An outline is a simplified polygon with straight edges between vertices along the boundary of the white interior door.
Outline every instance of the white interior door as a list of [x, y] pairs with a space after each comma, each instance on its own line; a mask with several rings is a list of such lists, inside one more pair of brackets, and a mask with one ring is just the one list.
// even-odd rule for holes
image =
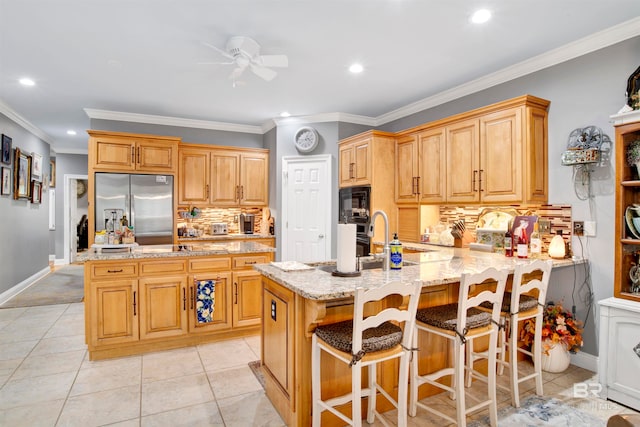
[[321, 155], [319, 156], [291, 157], [283, 157], [283, 210], [283, 228], [282, 261], [315, 262], [329, 260], [331, 256], [331, 155]]

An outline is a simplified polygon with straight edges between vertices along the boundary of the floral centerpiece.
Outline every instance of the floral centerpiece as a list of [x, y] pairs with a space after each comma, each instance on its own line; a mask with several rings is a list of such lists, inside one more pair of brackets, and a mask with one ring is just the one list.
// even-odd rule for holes
[[631, 142], [628, 146], [626, 152], [626, 158], [628, 166], [637, 166], [640, 161], [640, 138]]
[[[556, 305], [550, 304], [545, 307], [543, 314], [542, 338], [544, 353], [549, 355], [549, 350], [555, 345], [559, 343], [563, 344], [568, 351], [575, 352], [583, 345], [582, 334], [582, 326], [580, 322], [575, 319], [571, 313], [567, 311], [560, 304]], [[528, 348], [533, 344], [535, 331], [535, 318], [525, 320], [525, 321], [520, 333], [520, 338]]]

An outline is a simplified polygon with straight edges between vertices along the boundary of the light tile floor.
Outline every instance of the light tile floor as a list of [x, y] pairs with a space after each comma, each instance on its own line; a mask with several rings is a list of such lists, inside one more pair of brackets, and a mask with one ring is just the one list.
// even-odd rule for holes
[[[259, 359], [259, 336], [103, 361], [89, 361], [84, 340], [83, 303], [23, 308], [0, 309], [0, 426], [121, 426], [280, 426], [284, 425], [248, 366], [248, 362]], [[572, 366], [562, 374], [545, 374], [545, 396], [551, 396], [589, 412], [604, 420], [613, 414], [633, 412], [623, 406], [596, 398], [580, 399], [573, 397], [573, 383], [578, 382], [597, 382], [596, 373]], [[419, 409], [417, 418], [410, 418], [410, 426], [444, 426], [443, 421]], [[454, 415], [455, 403], [443, 394], [425, 400]], [[499, 390], [500, 407], [509, 406], [509, 394]], [[533, 380], [523, 385], [523, 399], [533, 393]], [[391, 411], [383, 415], [394, 423], [395, 413]], [[481, 411], [472, 418], [484, 417], [487, 411]], [[506, 375], [498, 380], [506, 385]], [[473, 386], [471, 393], [482, 393]]]

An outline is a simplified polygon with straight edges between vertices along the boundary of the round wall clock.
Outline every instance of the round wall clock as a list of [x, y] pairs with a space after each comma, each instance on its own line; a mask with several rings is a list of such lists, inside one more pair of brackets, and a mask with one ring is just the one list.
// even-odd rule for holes
[[310, 127], [302, 127], [295, 132], [294, 137], [294, 143], [297, 149], [301, 152], [307, 153], [313, 151], [317, 147], [319, 140], [319, 136], [317, 132], [314, 128]]
[[77, 197], [80, 198], [86, 193], [87, 189], [87, 185], [86, 181], [82, 180], [77, 180]]

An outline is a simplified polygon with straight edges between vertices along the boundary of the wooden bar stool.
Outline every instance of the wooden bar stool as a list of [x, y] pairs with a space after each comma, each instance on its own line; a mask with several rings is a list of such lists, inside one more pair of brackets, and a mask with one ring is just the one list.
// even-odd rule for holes
[[[466, 426], [466, 414], [489, 405], [491, 425], [497, 426], [497, 410], [495, 380], [496, 353], [499, 327], [500, 309], [508, 273], [494, 268], [489, 268], [479, 273], [462, 275], [457, 303], [421, 309], [417, 311], [416, 331], [414, 335], [414, 347], [417, 346], [419, 330], [435, 334], [451, 340], [454, 356], [454, 366], [442, 369], [431, 374], [419, 375], [417, 357], [412, 358], [410, 380], [410, 396], [409, 415], [416, 416], [418, 406], [459, 426]], [[465, 364], [465, 346], [476, 338], [489, 336], [489, 360], [494, 369], [489, 369], [488, 400], [480, 402], [467, 410], [465, 402], [464, 372]], [[418, 401], [418, 388], [424, 384], [430, 384], [450, 392], [456, 401], [456, 419], [453, 418]], [[470, 291], [473, 286], [486, 282], [495, 282], [495, 288], [484, 290], [474, 296], [470, 296]], [[491, 313], [476, 308], [483, 302], [490, 302], [495, 307]], [[436, 381], [445, 376], [451, 376], [451, 387]]]
[[[550, 274], [553, 264], [551, 260], [544, 261], [537, 260], [527, 264], [516, 264], [511, 292], [505, 292], [501, 310], [501, 317], [506, 327], [500, 330], [499, 351], [500, 355], [498, 371], [501, 375], [504, 366], [508, 366], [510, 373], [510, 388], [501, 387], [511, 391], [512, 404], [515, 407], [520, 407], [519, 394], [519, 384], [534, 377], [536, 381], [536, 395], [543, 396], [543, 386], [541, 365], [542, 345], [541, 337], [542, 333], [543, 315]], [[533, 353], [518, 346], [519, 322], [530, 318], [535, 318], [534, 347]], [[467, 387], [471, 385], [472, 378], [477, 378], [486, 382], [487, 378], [473, 369], [473, 364], [476, 360], [487, 358], [486, 352], [474, 352], [472, 342], [467, 348]], [[517, 362], [518, 358], [518, 352], [531, 356], [534, 364], [534, 373], [519, 378]], [[532, 278], [532, 274], [538, 272], [542, 278]], [[537, 298], [526, 294], [532, 293], [537, 289]], [[506, 362], [507, 345], [509, 349], [509, 360]], [[489, 307], [483, 304], [481, 308], [488, 311]], [[506, 329], [508, 329], [510, 338], [506, 339]], [[525, 275], [530, 278], [525, 280]]]
[[[376, 397], [378, 391], [398, 409], [398, 426], [407, 426], [407, 396], [409, 363], [413, 330], [418, 302], [422, 285], [420, 279], [411, 283], [391, 282], [379, 288], [371, 289], [358, 288], [355, 293], [353, 320], [346, 321], [317, 327], [312, 337], [312, 395], [313, 409], [312, 418], [314, 427], [320, 427], [321, 412], [328, 410], [349, 425], [361, 427], [361, 397], [368, 397], [367, 423], [373, 423], [376, 417], [386, 426], [385, 421], [376, 410]], [[352, 392], [323, 401], [321, 397], [321, 375], [320, 368], [322, 350], [340, 361], [350, 366], [352, 375]], [[400, 358], [398, 392], [397, 402], [377, 384], [376, 371], [376, 364], [394, 358]], [[409, 296], [407, 306], [388, 307], [373, 315], [366, 317], [364, 313], [365, 303], [372, 301], [379, 301], [391, 295]], [[350, 402], [352, 403], [352, 418], [350, 419], [334, 407]], [[368, 387], [362, 390], [362, 367], [368, 367]]]

